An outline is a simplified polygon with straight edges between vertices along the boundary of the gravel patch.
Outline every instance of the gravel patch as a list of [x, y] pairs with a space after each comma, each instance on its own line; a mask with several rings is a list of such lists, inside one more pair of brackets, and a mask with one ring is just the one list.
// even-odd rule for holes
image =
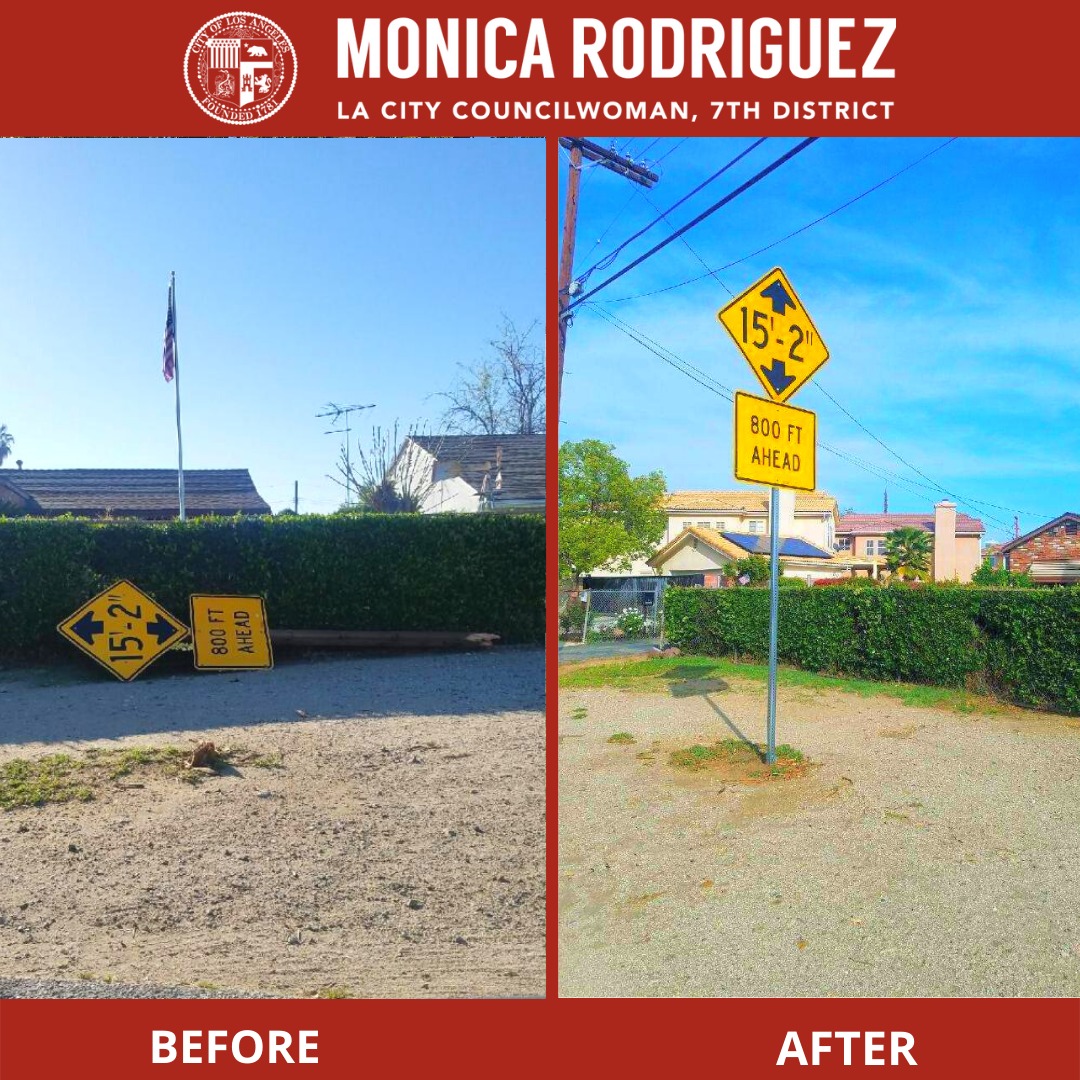
[[[765, 688], [739, 680], [706, 694], [681, 697], [602, 690], [564, 691], [560, 696], [560, 991], [565, 996], [1078, 996], [1080, 986], [1080, 720], [1014, 710], [986, 715], [911, 708], [887, 698], [781, 688], [778, 739], [801, 750], [818, 765], [803, 779], [754, 785], [721, 783], [706, 770], [688, 774], [666, 764], [671, 749], [734, 737], [763, 738]], [[631, 734], [635, 744], [608, 744], [615, 731]]]
[[0, 761], [103, 747], [194, 745], [204, 739], [264, 756], [281, 767], [239, 766], [195, 785], [166, 776], [129, 776], [97, 792], [93, 800], [10, 810], [0, 820], [0, 977], [48, 987], [104, 984], [107, 997], [176, 986], [191, 994], [200, 983], [236, 992], [300, 998], [328, 989], [354, 996], [535, 996], [544, 993], [544, 655], [540, 649], [498, 649], [480, 654], [317, 659], [253, 673], [167, 675], [130, 684], [8, 671], [0, 682]]

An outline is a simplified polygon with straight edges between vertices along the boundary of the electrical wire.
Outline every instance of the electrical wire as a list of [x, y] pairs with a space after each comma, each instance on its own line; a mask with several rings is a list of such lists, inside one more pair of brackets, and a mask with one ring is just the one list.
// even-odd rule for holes
[[[613, 250], [580, 275], [576, 275], [575, 280], [580, 284], [586, 282], [595, 271], [608, 268], [625, 248], [650, 230], [663, 219], [663, 215], [654, 219], [620, 244]], [[758, 139], [668, 208], [667, 214], [672, 212], [726, 172], [765, 141], [767, 136]]]
[[684, 137], [657, 159], [653, 164], [654, 169], [668, 157], [681, 147], [689, 139]]
[[784, 243], [841, 212], [909, 171], [954, 142], [958, 141], [958, 137], [953, 137], [946, 140], [923, 155], [871, 187], [819, 217], [782, 237], [742, 257], [715, 268], [706, 268], [708, 272], [662, 288], [622, 297], [609, 298], [603, 303], [621, 303], [669, 292], [703, 280], [709, 276], [735, 267]]
[[740, 195], [758, 183], [784, 164], [816, 142], [818, 137], [811, 137], [804, 140], [775, 160], [769, 165], [702, 212], [667, 238], [600, 283], [591, 290], [574, 300], [564, 309], [563, 317], [582, 303], [613, 282], [631, 271]]
[[[1012, 525], [978, 509], [986, 506], [1012, 513], [1037, 518], [1050, 516], [1016, 509], [962, 496], [950, 491], [907, 462], [849, 413], [826, 392], [829, 397], [863, 430], [907, 467], [929, 482], [925, 485], [872, 462], [868, 462], [822, 442], [817, 442], [820, 448], [881, 479], [889, 480], [920, 499], [925, 497], [917, 488], [949, 495], [962, 505], [969, 507], [989, 520], [1009, 530]], [[734, 401], [734, 390], [706, 373], [630, 324], [593, 302], [588, 308], [651, 353], [701, 386], [730, 402]]]

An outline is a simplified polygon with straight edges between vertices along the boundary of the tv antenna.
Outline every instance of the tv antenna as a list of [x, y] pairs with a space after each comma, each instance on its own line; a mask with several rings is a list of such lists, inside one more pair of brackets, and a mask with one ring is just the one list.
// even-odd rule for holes
[[[362, 405], [342, 405], [328, 402], [324, 408], [326, 410], [315, 415], [319, 418], [331, 418], [331, 428], [323, 434], [344, 434], [344, 440], [346, 483], [346, 506], [351, 505], [351, 488], [353, 479], [351, 469], [350, 444], [349, 438], [351, 430], [349, 417], [352, 413], [374, 408], [374, 404]], [[344, 427], [338, 426], [344, 418]]]

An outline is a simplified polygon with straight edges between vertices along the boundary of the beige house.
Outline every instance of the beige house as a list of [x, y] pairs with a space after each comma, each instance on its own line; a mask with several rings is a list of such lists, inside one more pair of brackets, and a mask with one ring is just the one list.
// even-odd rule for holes
[[[769, 528], [769, 494], [767, 490], [745, 488], [740, 490], [702, 491], [677, 491], [666, 494], [662, 502], [668, 521], [663, 543], [668, 544], [687, 528], [705, 529], [718, 533], [731, 533], [767, 535]], [[839, 512], [836, 499], [826, 492], [817, 491], [805, 493], [781, 492], [781, 535], [802, 538], [830, 552], [834, 549]]]
[[873, 558], [883, 562], [886, 534], [900, 527], [915, 527], [933, 535], [932, 578], [936, 581], [953, 581], [968, 582], [982, 561], [981, 542], [986, 529], [980, 520], [957, 512], [955, 503], [943, 501], [935, 504], [933, 515], [892, 513], [872, 514], [846, 514], [840, 517], [836, 532], [836, 545], [840, 555]]
[[[764, 537], [730, 532], [723, 534], [694, 525], [684, 530], [670, 542], [662, 547], [647, 563], [658, 576], [689, 579], [690, 583], [718, 588], [726, 566], [754, 554], [767, 554], [769, 545]], [[782, 576], [802, 578], [807, 581], [845, 578], [857, 573], [871, 575], [875, 565], [869, 560], [837, 555], [797, 537], [780, 536], [780, 571]]]

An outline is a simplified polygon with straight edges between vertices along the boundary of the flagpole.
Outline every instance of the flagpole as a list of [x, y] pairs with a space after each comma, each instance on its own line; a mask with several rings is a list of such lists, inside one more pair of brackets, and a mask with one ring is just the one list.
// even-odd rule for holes
[[173, 311], [173, 328], [174, 372], [176, 411], [176, 420], [178, 444], [178, 476], [179, 520], [186, 521], [185, 495], [183, 465], [181, 417], [178, 336], [176, 329], [176, 319], [175, 271], [171, 272], [170, 288]]

